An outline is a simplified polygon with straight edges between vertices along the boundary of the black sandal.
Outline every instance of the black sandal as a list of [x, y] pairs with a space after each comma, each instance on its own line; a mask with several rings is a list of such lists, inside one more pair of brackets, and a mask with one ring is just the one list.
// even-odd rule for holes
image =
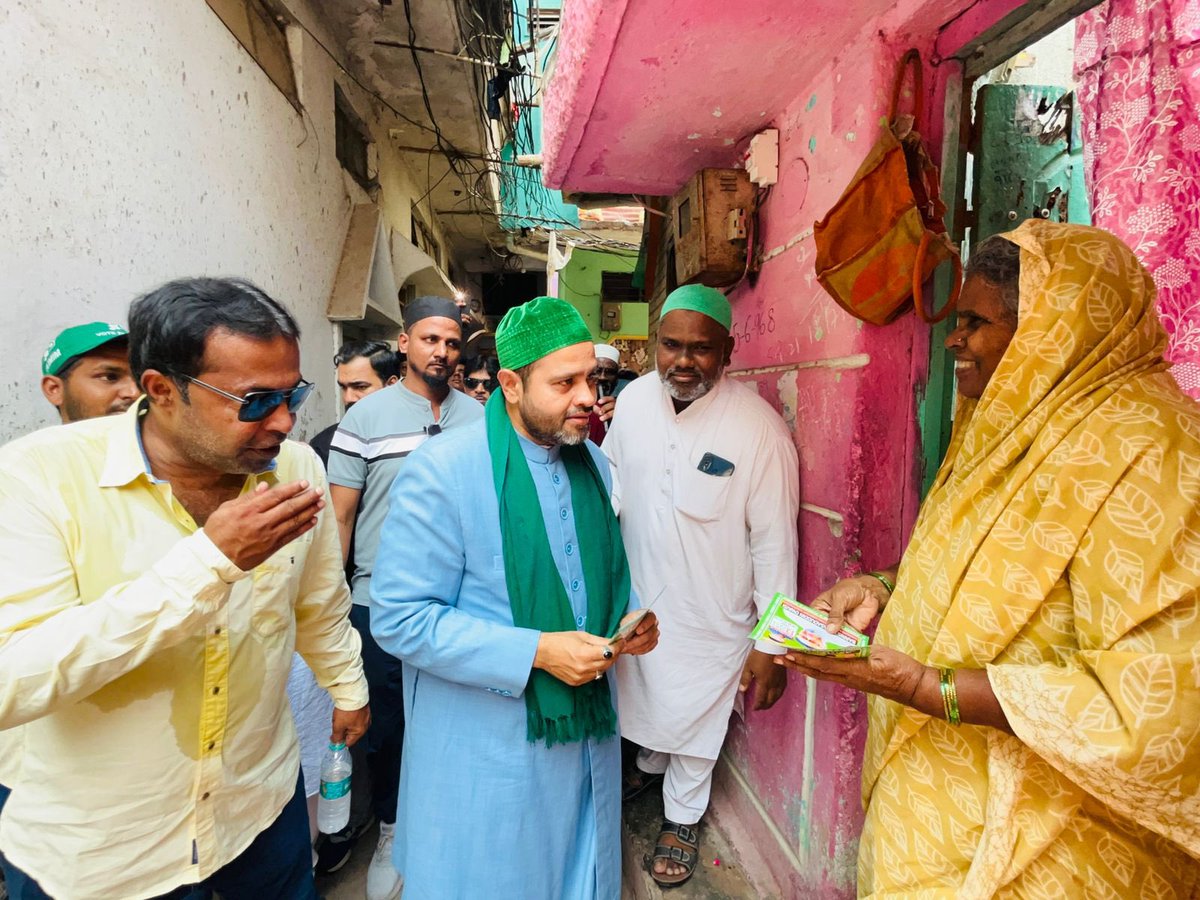
[[[684, 884], [694, 873], [699, 858], [698, 849], [699, 834], [696, 828], [664, 820], [652, 858], [645, 859], [648, 870], [656, 884], [663, 888], [670, 888]], [[655, 872], [653, 867], [654, 861], [661, 859], [684, 866], [687, 870], [679, 875], [660, 874]], [[662, 838], [666, 835], [673, 836], [685, 846], [679, 847], [662, 843]]]
[[622, 801], [627, 802], [635, 799], [654, 787], [662, 784], [664, 776], [660, 773], [645, 773], [634, 765], [626, 774], [623, 780]]

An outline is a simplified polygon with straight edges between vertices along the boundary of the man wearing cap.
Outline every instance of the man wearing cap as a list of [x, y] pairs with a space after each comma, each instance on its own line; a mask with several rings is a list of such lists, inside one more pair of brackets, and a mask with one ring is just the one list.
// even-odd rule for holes
[[[96, 322], [66, 329], [54, 339], [43, 354], [41, 387], [45, 397], [58, 411], [63, 424], [124, 412], [140, 395], [131, 373], [128, 358], [128, 331], [119, 325]], [[23, 748], [21, 728], [11, 728], [0, 732], [0, 813], [7, 801], [10, 784], [16, 780]], [[0, 887], [5, 883], [0, 876]]]
[[699, 856], [696, 825], [707, 808], [713, 771], [736, 699], [757, 680], [755, 709], [766, 709], [780, 697], [786, 684], [770, 656], [779, 649], [768, 641], [753, 647], [746, 636], [775, 591], [795, 596], [797, 563], [798, 459], [791, 436], [779, 415], [750, 388], [724, 375], [732, 353], [730, 304], [717, 289], [691, 284], [673, 291], [664, 305], [657, 335], [656, 370], [631, 383], [621, 395], [621, 415], [615, 418], [603, 447], [614, 469], [615, 494], [635, 587], [641, 597], [661, 596], [654, 607], [663, 625], [663, 640], [656, 654], [624, 660], [616, 672], [622, 710], [622, 735], [642, 747], [625, 785], [627, 798], [661, 782], [665, 818], [651, 873], [662, 886], [681, 883], [690, 877]]
[[[610, 500], [607, 464], [586, 438], [595, 360], [588, 329], [579, 314], [563, 300], [538, 298], [508, 312], [496, 332], [500, 387], [487, 402], [485, 419], [416, 451], [395, 481], [371, 588], [373, 633], [384, 650], [403, 660], [407, 726], [394, 859], [405, 880], [404, 900], [456, 898], [615, 900], [620, 896], [620, 754], [614, 696], [607, 672], [617, 656], [647, 653], [657, 641], [657, 623], [650, 612], [634, 624], [628, 567]], [[630, 623], [632, 634], [611, 642], [622, 621]]]
[[598, 445], [602, 444], [607, 433], [615, 407], [615, 397], [620, 358], [620, 353], [614, 346], [597, 342], [594, 346], [596, 365], [594, 379], [597, 392], [597, 402], [589, 422], [589, 438]]
[[390, 487], [412, 451], [436, 436], [482, 418], [482, 407], [468, 395], [451, 389], [448, 383], [460, 358], [461, 330], [458, 308], [452, 300], [427, 295], [409, 302], [403, 311], [405, 330], [398, 338], [399, 351], [407, 354], [408, 370], [403, 380], [358, 400], [339, 424], [331, 445], [328, 468], [332, 499], [340, 527], [344, 554], [348, 555], [352, 535], [354, 544], [351, 620], [362, 636], [364, 663], [375, 712], [366, 740], [366, 757], [372, 785], [372, 806], [380, 824], [380, 840], [368, 870], [366, 900], [394, 900], [402, 887], [390, 862], [404, 728], [400, 662], [379, 648], [371, 636], [369, 589], [379, 547], [380, 529], [388, 509]]
[[138, 397], [139, 391], [131, 375], [128, 357], [128, 331], [119, 325], [95, 322], [68, 328], [59, 334], [43, 354], [41, 388], [45, 397], [58, 411], [62, 422], [67, 423], [124, 412]]

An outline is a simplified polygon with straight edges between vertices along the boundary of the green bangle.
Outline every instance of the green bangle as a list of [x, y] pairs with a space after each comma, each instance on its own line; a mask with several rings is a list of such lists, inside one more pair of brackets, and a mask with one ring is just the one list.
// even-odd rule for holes
[[953, 726], [960, 726], [961, 718], [958, 702], [955, 678], [955, 669], [943, 666], [939, 671], [939, 685], [944, 707], [946, 721]]
[[882, 573], [877, 571], [873, 571], [865, 574], [876, 579], [883, 585], [890, 595], [895, 591], [895, 585]]

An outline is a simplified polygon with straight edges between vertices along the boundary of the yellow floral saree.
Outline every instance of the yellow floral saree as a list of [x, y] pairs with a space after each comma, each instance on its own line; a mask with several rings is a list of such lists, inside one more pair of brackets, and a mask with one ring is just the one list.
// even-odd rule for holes
[[961, 400], [951, 447], [921, 512], [875, 640], [934, 665], [985, 669], [1016, 737], [985, 727], [951, 725], [879, 697], [871, 697], [864, 781], [867, 816], [859, 858], [859, 895], [874, 898], [1184, 898], [1197, 896], [1200, 867], [1200, 410], [1175, 385], [1161, 357], [1166, 338], [1156, 316], [1152, 279], [1117, 238], [1096, 229], [1032, 221], [1006, 236], [1021, 248], [1020, 309], [1016, 334], [979, 402]]

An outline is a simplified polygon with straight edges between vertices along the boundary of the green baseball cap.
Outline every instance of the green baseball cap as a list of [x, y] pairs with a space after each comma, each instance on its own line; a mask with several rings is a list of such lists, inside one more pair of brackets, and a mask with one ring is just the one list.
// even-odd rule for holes
[[127, 329], [119, 325], [101, 322], [95, 322], [64, 329], [50, 344], [42, 356], [42, 371], [44, 375], [56, 375], [70, 362], [77, 357], [90, 352], [112, 341], [129, 337]]

